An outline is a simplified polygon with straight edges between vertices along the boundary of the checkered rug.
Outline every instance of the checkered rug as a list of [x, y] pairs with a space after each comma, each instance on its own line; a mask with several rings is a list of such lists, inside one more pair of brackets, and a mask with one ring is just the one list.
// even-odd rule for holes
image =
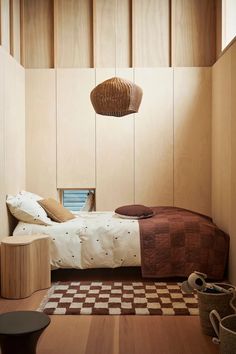
[[181, 283], [151, 282], [88, 282], [83, 281], [77, 282], [57, 283], [50, 289], [48, 295], [44, 300], [38, 310], [50, 315], [54, 314], [63, 315], [157, 315], [198, 315], [198, 303], [196, 294], [184, 294], [181, 290]]

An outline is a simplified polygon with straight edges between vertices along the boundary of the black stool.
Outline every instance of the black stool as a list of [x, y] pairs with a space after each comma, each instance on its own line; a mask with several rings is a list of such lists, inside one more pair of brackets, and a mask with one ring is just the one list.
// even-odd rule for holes
[[37, 342], [41, 334], [44, 330], [50, 323], [50, 318], [45, 314], [40, 312], [34, 311], [18, 311], [12, 312], [4, 313], [0, 315], [0, 345], [2, 354], [36, 354], [36, 348]]

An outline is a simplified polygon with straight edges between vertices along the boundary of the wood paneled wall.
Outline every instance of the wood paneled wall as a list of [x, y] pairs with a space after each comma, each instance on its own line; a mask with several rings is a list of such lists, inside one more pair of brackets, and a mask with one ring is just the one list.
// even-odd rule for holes
[[4, 47], [0, 47], [0, 239], [9, 235], [11, 228], [12, 219], [8, 214], [6, 204], [6, 195], [16, 193], [25, 188], [25, 89], [24, 68], [19, 65], [6, 51]]
[[[211, 68], [155, 68], [119, 69], [117, 74], [137, 82], [145, 90], [139, 114], [122, 118], [106, 117], [95, 114], [89, 100], [89, 94], [92, 87], [114, 74], [115, 69], [55, 69], [27, 70], [26, 80], [27, 134], [27, 188], [46, 196], [54, 196], [56, 188], [96, 188], [96, 210], [111, 210], [123, 204], [142, 203], [149, 205], [175, 205], [211, 215], [211, 155], [210, 151], [211, 139]], [[57, 112], [55, 117], [55, 104], [57, 100]], [[57, 150], [55, 151], [55, 139], [57, 139]], [[57, 87], [55, 96], [54, 87]], [[57, 128], [54, 126], [57, 119]]]
[[23, 20], [22, 37], [23, 41], [22, 46], [22, 59], [24, 67], [39, 68], [54, 68], [54, 51], [53, 38], [54, 34], [53, 23], [53, 1], [49, 0], [33, 0], [23, 0]]
[[216, 44], [216, 21], [215, 0], [172, 0], [172, 62], [173, 66], [210, 66], [215, 62]]
[[26, 70], [26, 157], [26, 189], [45, 197], [50, 196], [57, 199], [56, 178], [56, 120], [56, 91], [55, 70], [45, 69], [32, 70]]
[[149, 68], [145, 69], [135, 69], [135, 82], [143, 88], [144, 94], [139, 114], [135, 116], [135, 203], [139, 204], [158, 205], [173, 205], [173, 115], [173, 97], [174, 93], [173, 86], [173, 69], [169, 68]]
[[55, 66], [62, 67], [93, 67], [93, 43], [91, 39], [93, 38], [92, 13], [92, 0], [54, 0], [54, 40]]
[[[108, 117], [96, 115], [96, 206], [97, 210], [114, 210], [118, 205], [133, 204], [134, 202], [134, 116], [132, 115], [120, 119], [115, 117]], [[96, 69], [96, 82], [99, 83], [114, 75], [114, 69]], [[120, 69], [117, 74], [133, 82], [133, 69]]]
[[213, 67], [213, 88], [212, 111], [212, 205], [213, 207], [212, 211], [213, 217], [219, 227], [229, 233], [230, 229], [230, 203], [231, 187], [230, 183], [231, 177], [231, 148], [230, 144], [231, 138], [231, 51], [229, 50], [221, 57]]
[[170, 21], [170, 2], [165, 0], [151, 0], [147, 1], [139, 0], [134, 0], [133, 3], [133, 65], [139, 67], [144, 67], [169, 66], [170, 64]]
[[9, 53], [10, 51], [10, 9], [9, 0], [0, 0], [0, 25], [1, 29], [0, 34], [1, 32], [0, 45], [2, 45]]
[[21, 49], [21, 31], [20, 24], [21, 26], [20, 19], [21, 15], [20, 14], [21, 10], [20, 9], [20, 0], [0, 0], [0, 45], [2, 45], [8, 53], [9, 53], [20, 63]]
[[20, 8], [20, 0], [10, 0], [10, 54], [19, 62], [21, 62], [21, 30], [20, 13], [21, 9]]
[[28, 68], [103, 67], [140, 67], [179, 66], [210, 66], [216, 59], [216, 5], [215, 0], [78, 0], [22, 0], [23, 25], [23, 63]]
[[211, 101], [212, 97], [211, 92], [211, 68], [175, 68], [174, 73], [174, 149], [174, 204], [187, 209], [196, 210], [203, 214], [211, 215], [211, 132]]
[[90, 93], [95, 85], [95, 77], [93, 69], [59, 69], [56, 71], [57, 75], [57, 188], [89, 188], [95, 186], [95, 113], [90, 101]]
[[235, 42], [231, 49], [231, 99], [232, 97], [231, 106], [231, 213], [230, 211], [231, 219], [231, 225], [230, 234], [231, 238], [230, 242], [231, 246], [230, 250], [229, 269], [229, 277], [233, 284], [236, 284], [236, 256], [235, 258], [236, 250], [236, 216], [235, 218], [236, 210], [236, 138], [235, 140], [236, 134], [236, 103], [235, 99], [236, 95], [236, 44]]
[[235, 258], [236, 246], [236, 223], [235, 219], [236, 209], [236, 145], [235, 141], [236, 131], [236, 106], [235, 102], [236, 86], [236, 43], [234, 43], [221, 57], [213, 67], [213, 88], [212, 111], [212, 207], [213, 205], [212, 213], [214, 221], [217, 225], [230, 235], [229, 280], [236, 285], [236, 262]]

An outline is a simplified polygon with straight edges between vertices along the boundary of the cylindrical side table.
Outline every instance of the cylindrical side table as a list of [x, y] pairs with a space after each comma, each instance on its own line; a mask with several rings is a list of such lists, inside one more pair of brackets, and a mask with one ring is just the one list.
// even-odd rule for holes
[[18, 299], [28, 297], [34, 292], [38, 290], [47, 288], [51, 286], [50, 252], [50, 238], [46, 235], [26, 235], [24, 236], [13, 236], [4, 238], [1, 242], [1, 296], [10, 299]]
[[38, 340], [41, 334], [50, 323], [50, 318], [45, 314], [40, 312], [34, 311], [17, 311], [15, 312], [11, 312], [5, 313], [0, 315], [0, 345], [2, 354], [36, 354], [36, 348]]

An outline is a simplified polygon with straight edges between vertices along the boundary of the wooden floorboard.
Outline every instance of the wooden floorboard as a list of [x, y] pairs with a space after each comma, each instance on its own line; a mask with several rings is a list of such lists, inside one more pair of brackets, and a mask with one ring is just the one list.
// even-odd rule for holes
[[[51, 317], [51, 323], [39, 340], [37, 354], [148, 354], [217, 354], [219, 348], [211, 342], [211, 338], [202, 334], [198, 316], [77, 316], [55, 315]], [[0, 297], [0, 313], [21, 310], [36, 310], [43, 298], [47, 294], [47, 290], [37, 292], [28, 298], [20, 300], [7, 300]], [[54, 280], [68, 280], [69, 276], [60, 276], [57, 272], [57, 276], [53, 276]], [[90, 278], [97, 279], [96, 272], [94, 272], [94, 276], [88, 273], [84, 276], [84, 280]], [[115, 277], [121, 279], [123, 276]], [[75, 280], [75, 273], [72, 278]]]

